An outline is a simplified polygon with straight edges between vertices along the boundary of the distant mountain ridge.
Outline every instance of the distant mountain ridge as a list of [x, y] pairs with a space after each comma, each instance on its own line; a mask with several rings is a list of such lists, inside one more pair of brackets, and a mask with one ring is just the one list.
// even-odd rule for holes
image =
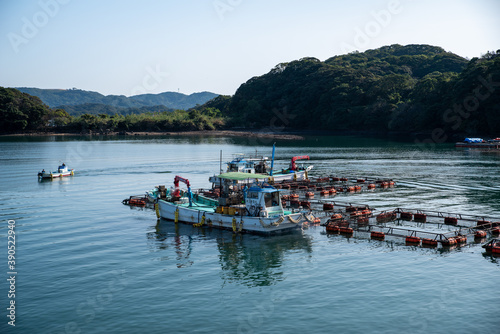
[[52, 108], [70, 106], [76, 106], [85, 104], [89, 104], [111, 106], [117, 108], [135, 108], [159, 106], [164, 106], [170, 109], [181, 109], [185, 110], [205, 103], [218, 95], [210, 92], [201, 92], [188, 95], [175, 92], [165, 92], [157, 94], [144, 94], [127, 97], [123, 95], [103, 95], [97, 92], [80, 90], [81, 89], [42, 89], [38, 88], [18, 87], [17, 90], [40, 98], [46, 104]]

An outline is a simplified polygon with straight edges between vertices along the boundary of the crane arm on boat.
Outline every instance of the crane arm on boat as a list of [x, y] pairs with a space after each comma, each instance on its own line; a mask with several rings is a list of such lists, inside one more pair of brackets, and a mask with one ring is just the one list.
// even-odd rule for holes
[[295, 171], [297, 168], [295, 161], [300, 160], [309, 160], [309, 156], [305, 155], [303, 156], [296, 156], [291, 159], [291, 164], [290, 169], [291, 171]]
[[176, 175], [174, 181], [174, 183], [175, 189], [172, 197], [180, 197], [180, 193], [179, 182], [182, 182], [186, 184], [188, 188], [188, 194], [189, 204], [190, 208], [192, 206], [192, 202], [190, 184], [188, 179]]

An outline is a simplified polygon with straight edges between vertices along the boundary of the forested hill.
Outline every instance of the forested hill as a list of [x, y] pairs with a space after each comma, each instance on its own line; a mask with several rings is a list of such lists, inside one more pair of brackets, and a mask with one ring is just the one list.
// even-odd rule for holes
[[19, 91], [15, 89], [0, 87], [0, 133], [35, 130], [44, 125], [53, 113], [48, 106], [44, 105], [39, 98]]
[[[106, 96], [96, 92], [73, 89], [66, 90], [60, 89], [44, 89], [20, 87], [22, 88], [15, 88], [22, 92], [38, 97], [46, 104], [50, 107], [61, 107], [67, 110], [71, 115], [71, 111], [78, 110], [76, 114], [80, 114], [86, 111], [90, 113], [99, 113], [93, 110], [97, 108], [106, 110], [106, 106], [110, 106], [113, 111], [125, 108], [135, 108], [159, 106], [164, 106], [170, 109], [188, 109], [204, 103], [219, 95], [209, 92], [203, 92], [187, 95], [175, 92], [166, 92], [158, 94], [144, 94], [128, 97], [121, 95], [108, 95]], [[77, 108], [64, 108], [69, 106], [80, 106]]]
[[317, 129], [334, 131], [419, 132], [431, 132], [438, 127], [449, 133], [460, 133], [500, 135], [500, 52], [487, 54], [480, 58], [469, 60], [434, 46], [424, 45], [392, 45], [361, 53], [355, 52], [321, 61], [315, 58], [305, 58], [287, 63], [278, 64], [267, 74], [252, 78], [240, 86], [233, 97], [219, 97], [198, 109], [217, 108], [229, 117], [229, 125], [253, 128], [280, 128], [284, 126], [290, 129]]

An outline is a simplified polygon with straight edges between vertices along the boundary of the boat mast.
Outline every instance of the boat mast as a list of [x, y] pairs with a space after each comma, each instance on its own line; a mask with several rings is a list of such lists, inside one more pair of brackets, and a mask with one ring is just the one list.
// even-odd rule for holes
[[271, 165], [270, 176], [274, 175], [273, 174], [274, 157], [275, 155], [275, 143], [273, 143], [272, 158]]

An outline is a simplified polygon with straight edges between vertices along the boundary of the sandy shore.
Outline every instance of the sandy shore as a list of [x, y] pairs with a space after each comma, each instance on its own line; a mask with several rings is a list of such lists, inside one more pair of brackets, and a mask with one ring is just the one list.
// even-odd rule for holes
[[77, 135], [90, 136], [117, 136], [121, 135], [128, 136], [198, 136], [237, 137], [267, 138], [290, 140], [302, 140], [305, 138], [299, 135], [282, 132], [278, 133], [253, 131], [216, 130], [218, 131], [192, 131], [170, 132], [111, 132], [107, 134], [93, 133], [84, 134], [80, 133], [66, 133], [44, 132], [23, 133], [15, 134], [4, 134], [1, 136], [73, 136]]

